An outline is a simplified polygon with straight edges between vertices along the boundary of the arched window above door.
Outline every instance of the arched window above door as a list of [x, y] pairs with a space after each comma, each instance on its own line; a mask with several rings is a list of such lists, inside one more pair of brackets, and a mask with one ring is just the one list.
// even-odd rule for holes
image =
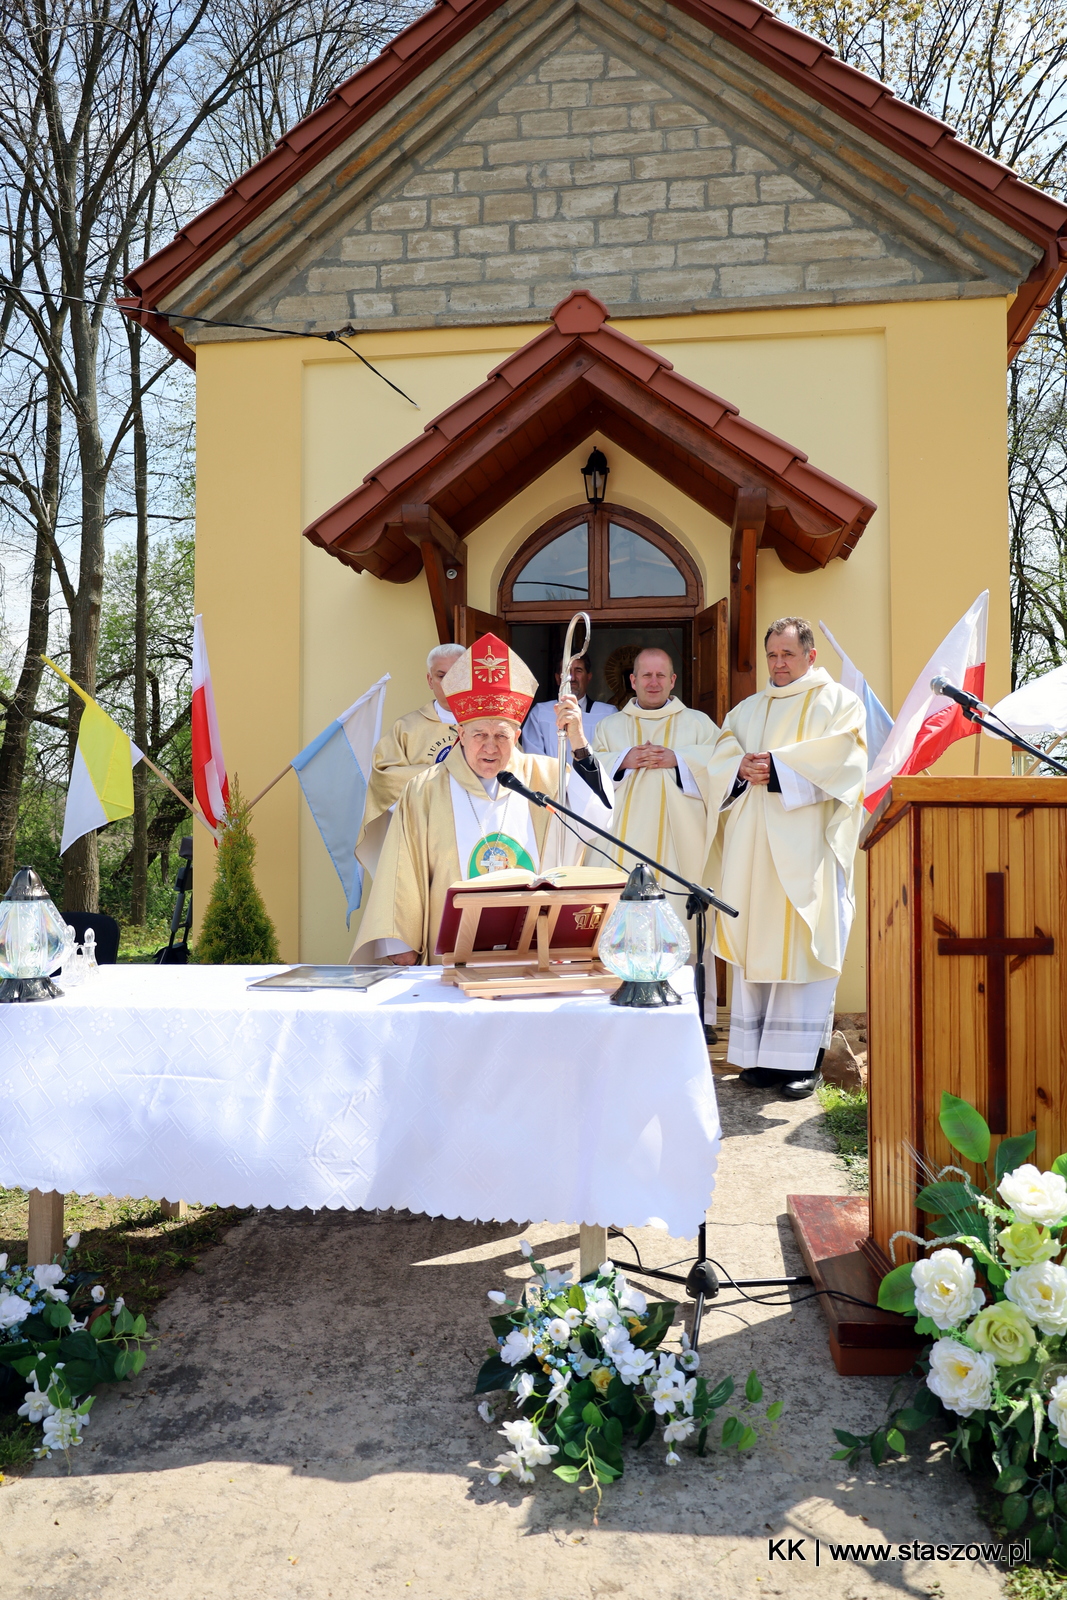
[[580, 507], [552, 519], [528, 539], [509, 564], [500, 586], [499, 610], [509, 621], [553, 621], [583, 609], [600, 617], [653, 615], [662, 619], [691, 617], [703, 607], [702, 588], [696, 566], [678, 541], [652, 521], [619, 505], [604, 504], [597, 508]]

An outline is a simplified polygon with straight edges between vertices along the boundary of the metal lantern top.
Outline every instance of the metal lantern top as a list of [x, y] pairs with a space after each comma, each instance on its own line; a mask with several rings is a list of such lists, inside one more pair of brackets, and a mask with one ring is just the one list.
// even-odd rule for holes
[[582, 470], [586, 496], [588, 503], [595, 507], [603, 503], [606, 493], [606, 483], [610, 468], [604, 453], [598, 448], [594, 448]]
[[16, 870], [2, 902], [37, 900], [50, 900], [47, 890], [35, 870], [30, 867], [21, 867]]

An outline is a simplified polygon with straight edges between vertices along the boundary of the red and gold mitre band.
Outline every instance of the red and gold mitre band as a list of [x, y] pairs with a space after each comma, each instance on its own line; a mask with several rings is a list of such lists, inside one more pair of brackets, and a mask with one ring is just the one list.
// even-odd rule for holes
[[485, 634], [453, 664], [442, 683], [449, 705], [458, 724], [489, 718], [502, 718], [521, 724], [530, 709], [538, 689], [537, 680], [519, 656], [493, 634]]

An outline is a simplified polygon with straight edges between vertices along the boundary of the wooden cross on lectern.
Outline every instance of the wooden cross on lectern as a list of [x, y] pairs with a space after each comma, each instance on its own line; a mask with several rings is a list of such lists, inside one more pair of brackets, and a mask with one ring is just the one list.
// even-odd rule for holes
[[1029, 955], [1053, 955], [1055, 941], [1037, 929], [1033, 938], [1009, 938], [1006, 934], [1005, 896], [1005, 876], [1003, 872], [986, 872], [986, 937], [958, 938], [953, 929], [940, 918], [934, 917], [934, 930], [950, 936], [938, 939], [938, 955], [986, 956], [986, 1010], [988, 1093], [986, 1118], [992, 1134], [1007, 1134], [1007, 1076], [1008, 1054], [1007, 999], [1008, 958], [1012, 958], [1011, 971], [1016, 970]]

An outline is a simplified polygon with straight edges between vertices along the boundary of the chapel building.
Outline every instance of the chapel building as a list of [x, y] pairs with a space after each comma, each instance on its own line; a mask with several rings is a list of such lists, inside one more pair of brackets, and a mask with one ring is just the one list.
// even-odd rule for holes
[[[1064, 273], [1067, 209], [750, 0], [442, 0], [345, 84], [130, 279], [128, 308], [197, 371], [196, 609], [203, 613], [227, 764], [251, 795], [386, 670], [387, 721], [427, 700], [424, 658], [432, 644], [493, 631], [512, 642], [552, 697], [566, 623], [578, 609], [592, 615], [594, 695], [613, 699], [637, 644], [665, 643], [677, 659], [681, 697], [716, 718], [762, 681], [762, 632], [781, 613], [822, 619], [894, 711], [933, 649], [983, 588], [991, 591], [986, 699], [1010, 686], [1005, 372]], [[343, 961], [352, 945], [342, 889], [293, 778], [257, 806], [258, 876], [286, 960]], [[865, 1007], [862, 905], [837, 1001], [840, 1011]], [[581, 472], [595, 448], [607, 459], [607, 482], [598, 498]], [[970, 740], [944, 756], [938, 770], [972, 770]], [[984, 741], [982, 771], [1007, 771], [1007, 751]], [[820, 662], [836, 675], [839, 659], [819, 634]]]

